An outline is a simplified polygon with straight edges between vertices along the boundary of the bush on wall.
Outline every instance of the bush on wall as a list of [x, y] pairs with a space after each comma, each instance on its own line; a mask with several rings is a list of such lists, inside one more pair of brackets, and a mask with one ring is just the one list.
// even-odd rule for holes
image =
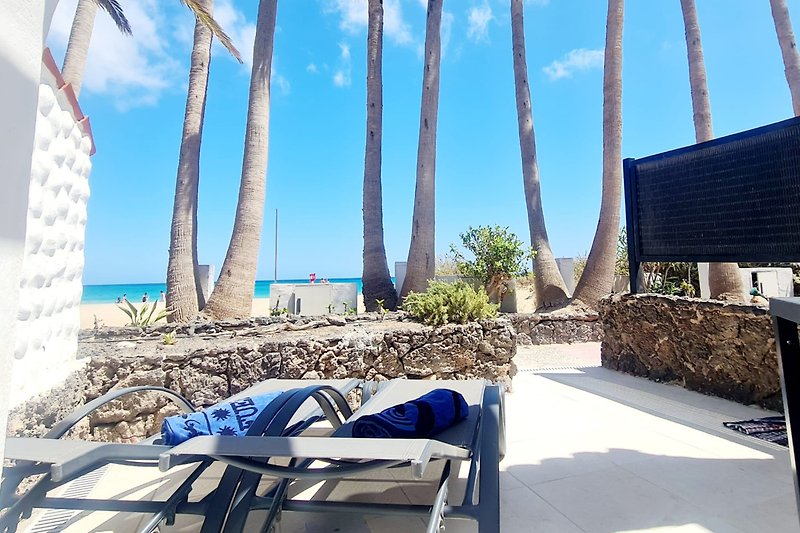
[[476, 290], [465, 282], [448, 283], [430, 280], [427, 292], [419, 293], [410, 292], [403, 301], [403, 309], [413, 316], [429, 325], [442, 325], [450, 322], [462, 324], [472, 320], [495, 317], [499, 306], [490, 303], [487, 294], [483, 288]]

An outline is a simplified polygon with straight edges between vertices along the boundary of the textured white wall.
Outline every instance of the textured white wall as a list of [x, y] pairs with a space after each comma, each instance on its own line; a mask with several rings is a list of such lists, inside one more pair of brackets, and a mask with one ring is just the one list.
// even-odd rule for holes
[[[2, 97], [0, 101], [0, 116], [5, 127], [0, 127], [0, 160], [2, 164], [0, 183], [3, 193], [0, 197], [0, 300], [0, 428], [5, 432], [9, 399], [10, 369], [12, 364], [22, 259], [24, 249], [28, 187], [31, 166], [37, 98], [37, 88], [39, 84], [43, 44], [58, 0], [3, 0], [0, 21], [0, 78], [2, 85]], [[0, 438], [0, 463], [3, 459], [5, 439]]]
[[42, 68], [28, 199], [27, 228], [18, 307], [18, 318], [14, 356], [11, 407], [62, 382], [69, 372], [76, 368], [77, 336], [79, 328], [79, 308], [82, 291], [82, 276], [84, 265], [84, 240], [89, 189], [88, 178], [91, 168], [92, 139], [81, 125], [65, 90], [59, 90], [60, 81], [46, 68]]

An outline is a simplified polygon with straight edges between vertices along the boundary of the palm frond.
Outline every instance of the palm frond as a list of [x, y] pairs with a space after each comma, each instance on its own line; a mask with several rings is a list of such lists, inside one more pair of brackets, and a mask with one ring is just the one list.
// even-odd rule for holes
[[94, 0], [98, 6], [105, 10], [113, 20], [120, 32], [127, 35], [131, 35], [132, 31], [129, 22], [125, 16], [118, 0]]
[[[206, 9], [196, 0], [181, 0], [181, 2], [189, 8], [195, 15], [198, 21], [205, 26], [210, 29], [212, 33], [240, 64], [243, 62], [239, 52], [233, 44], [229, 37]], [[115, 0], [103, 0], [106, 1], [117, 1]]]

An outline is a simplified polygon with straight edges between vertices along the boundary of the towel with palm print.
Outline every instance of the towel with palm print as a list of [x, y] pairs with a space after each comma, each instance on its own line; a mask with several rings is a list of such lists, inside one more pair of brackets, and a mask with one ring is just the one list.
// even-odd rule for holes
[[220, 403], [201, 411], [168, 417], [163, 420], [161, 429], [163, 444], [173, 446], [199, 435], [229, 435], [238, 436], [245, 435], [252, 424], [258, 416], [282, 392], [275, 392], [261, 395], [243, 397], [231, 402]]

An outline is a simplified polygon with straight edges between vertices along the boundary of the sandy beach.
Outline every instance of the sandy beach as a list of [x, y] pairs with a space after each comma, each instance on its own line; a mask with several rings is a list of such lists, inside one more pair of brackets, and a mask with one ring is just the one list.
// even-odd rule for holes
[[[89, 329], [93, 328], [97, 319], [100, 326], [113, 327], [124, 326], [128, 324], [130, 320], [128, 316], [114, 303], [89, 303], [80, 305], [80, 329]], [[251, 310], [251, 316], [268, 316], [270, 308], [270, 298], [255, 298]], [[364, 313], [363, 296], [358, 295], [358, 311]], [[163, 309], [164, 304], [158, 302], [158, 309]], [[134, 303], [135, 307], [140, 307], [142, 303]]]
[[[89, 303], [80, 305], [80, 329], [93, 329], [96, 319], [100, 326], [113, 327], [125, 326], [129, 321], [128, 316], [118, 308], [116, 303]], [[530, 313], [534, 311], [535, 307], [531, 290], [524, 287], [517, 287], [518, 312]], [[268, 316], [270, 308], [270, 298], [255, 298], [251, 310], [251, 316]], [[358, 294], [358, 313], [366, 312], [363, 302], [363, 296]], [[162, 309], [164, 304], [158, 303], [159, 309]], [[142, 303], [134, 303], [138, 308]]]

